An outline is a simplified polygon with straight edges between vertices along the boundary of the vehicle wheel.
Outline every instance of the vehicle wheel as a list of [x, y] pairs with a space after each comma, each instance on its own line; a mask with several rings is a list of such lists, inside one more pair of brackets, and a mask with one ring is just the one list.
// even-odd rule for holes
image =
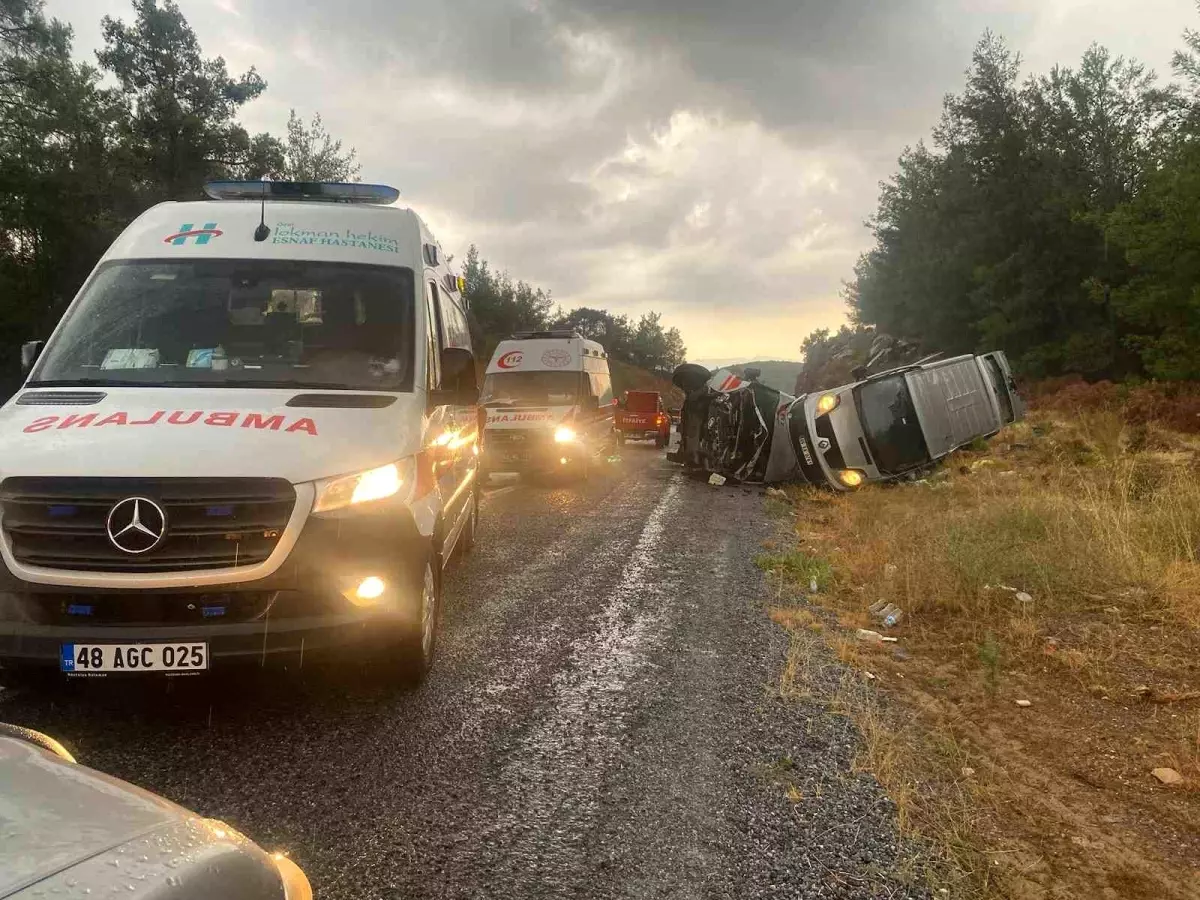
[[437, 635], [440, 618], [442, 581], [438, 554], [431, 549], [425, 559], [420, 582], [420, 598], [418, 607], [415, 611], [415, 621], [404, 626], [398, 641], [387, 652], [394, 654], [394, 664], [399, 681], [406, 686], [415, 687], [421, 683], [432, 665], [436, 648]]
[[477, 489], [472, 491], [470, 501], [470, 511], [469, 516], [458, 541], [457, 551], [461, 557], [469, 554], [475, 545], [479, 514], [479, 493]]
[[656, 438], [655, 443], [656, 449], [662, 449], [667, 446], [668, 440], [660, 434]]

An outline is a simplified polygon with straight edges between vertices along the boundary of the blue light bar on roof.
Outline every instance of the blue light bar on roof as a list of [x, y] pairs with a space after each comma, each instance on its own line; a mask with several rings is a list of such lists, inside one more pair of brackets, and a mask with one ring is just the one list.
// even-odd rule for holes
[[354, 183], [319, 183], [264, 181], [216, 181], [205, 184], [205, 194], [213, 200], [259, 200], [263, 198], [274, 201], [285, 200], [386, 205], [394, 203], [399, 199], [399, 191], [391, 186]]

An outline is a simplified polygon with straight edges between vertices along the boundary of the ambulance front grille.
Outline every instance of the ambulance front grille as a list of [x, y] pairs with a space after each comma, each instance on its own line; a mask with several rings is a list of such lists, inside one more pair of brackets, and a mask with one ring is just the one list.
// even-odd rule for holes
[[[274, 550], [292, 514], [297, 497], [291, 484], [282, 479], [200, 478], [147, 479], [131, 478], [17, 478], [6, 479], [0, 486], [0, 527], [17, 563], [55, 570], [126, 573], [160, 573], [248, 567], [264, 562]], [[133, 498], [145, 498], [160, 507], [165, 515], [165, 531], [160, 542], [145, 552], [132, 553], [118, 548], [109, 535], [109, 518], [116, 505]], [[144, 515], [152, 531], [160, 527], [156, 515]]]

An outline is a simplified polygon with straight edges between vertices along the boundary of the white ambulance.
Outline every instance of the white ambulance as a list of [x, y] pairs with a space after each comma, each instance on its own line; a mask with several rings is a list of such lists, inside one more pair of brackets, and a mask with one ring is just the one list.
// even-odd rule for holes
[[30, 370], [24, 388], [0, 410], [0, 664], [51, 664], [72, 675], [198, 672], [229, 661], [280, 658], [299, 667], [308, 655], [334, 646], [372, 657], [409, 681], [421, 678], [433, 660], [444, 568], [455, 549], [469, 549], [476, 534], [479, 415], [474, 363], [460, 284], [421, 218], [396, 204], [398, 192], [384, 186], [225, 182], [208, 186], [209, 201], [158, 204], [131, 224], [104, 255], [46, 344], [26, 344], [22, 359]]
[[500, 342], [488, 366], [480, 398], [485, 409], [484, 468], [489, 472], [545, 473], [559, 471], [586, 478], [594, 465], [615, 452], [614, 397], [607, 353], [601, 345], [572, 331], [524, 332]]

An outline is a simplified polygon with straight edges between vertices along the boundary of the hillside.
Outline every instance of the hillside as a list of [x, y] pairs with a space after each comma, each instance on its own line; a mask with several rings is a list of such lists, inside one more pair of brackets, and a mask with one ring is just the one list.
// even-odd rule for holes
[[728, 366], [730, 370], [739, 375], [748, 367], [757, 367], [762, 371], [760, 382], [778, 390], [788, 393], [794, 393], [797, 379], [802, 367], [802, 363], [798, 361], [782, 360], [769, 360], [767, 361], [754, 361]]
[[683, 404], [684, 394], [671, 383], [669, 379], [622, 361], [610, 358], [610, 367], [613, 379], [614, 395], [619, 398], [628, 390], [640, 390], [657, 391], [663, 395], [664, 402], [668, 408], [678, 408]]

